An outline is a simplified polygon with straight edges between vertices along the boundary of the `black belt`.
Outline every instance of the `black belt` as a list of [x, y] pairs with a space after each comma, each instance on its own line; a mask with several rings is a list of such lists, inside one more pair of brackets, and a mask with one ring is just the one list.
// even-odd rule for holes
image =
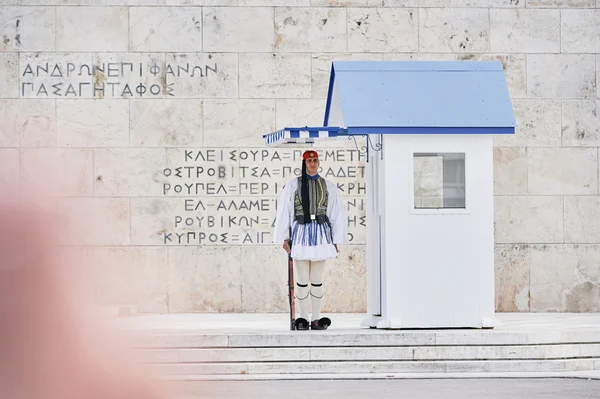
[[[318, 215], [311, 215], [311, 221], [316, 220], [318, 224], [322, 224], [326, 223], [329, 224], [329, 220], [327, 216], [328, 215], [320, 214]], [[296, 215], [296, 219], [297, 223], [301, 224], [305, 224], [304, 217], [303, 215]]]

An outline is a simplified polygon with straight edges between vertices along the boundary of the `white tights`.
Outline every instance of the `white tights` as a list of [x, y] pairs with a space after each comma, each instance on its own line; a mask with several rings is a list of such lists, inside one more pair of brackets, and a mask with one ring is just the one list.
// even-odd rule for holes
[[299, 307], [299, 313], [297, 317], [300, 317], [310, 321], [308, 317], [308, 309], [309, 295], [312, 303], [312, 320], [316, 320], [320, 318], [320, 314], [323, 294], [323, 289], [322, 285], [325, 268], [325, 261], [294, 260], [296, 281], [295, 294]]

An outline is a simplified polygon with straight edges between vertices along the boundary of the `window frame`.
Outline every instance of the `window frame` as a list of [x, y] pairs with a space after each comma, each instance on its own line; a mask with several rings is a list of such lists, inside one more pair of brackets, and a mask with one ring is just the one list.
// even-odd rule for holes
[[[469, 160], [468, 153], [465, 149], [449, 148], [441, 149], [429, 148], [418, 149], [414, 148], [409, 150], [409, 213], [415, 215], [463, 215], [471, 213], [469, 201], [470, 192], [469, 177]], [[433, 155], [456, 154], [464, 155], [465, 195], [465, 204], [464, 208], [415, 208], [415, 190], [414, 186], [415, 182], [415, 154], [429, 154]]]

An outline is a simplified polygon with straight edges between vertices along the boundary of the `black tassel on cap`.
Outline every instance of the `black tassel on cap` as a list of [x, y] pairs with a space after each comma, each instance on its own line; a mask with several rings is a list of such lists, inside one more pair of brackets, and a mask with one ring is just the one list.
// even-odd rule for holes
[[306, 162], [304, 159], [302, 162], [301, 195], [302, 202], [304, 217], [304, 223], [311, 223], [310, 214], [310, 204], [309, 195], [308, 182], [306, 170]]

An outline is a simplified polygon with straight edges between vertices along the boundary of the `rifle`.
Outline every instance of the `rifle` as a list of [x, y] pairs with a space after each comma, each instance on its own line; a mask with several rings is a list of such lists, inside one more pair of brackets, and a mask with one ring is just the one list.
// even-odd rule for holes
[[291, 254], [292, 243], [291, 236], [291, 226], [290, 228], [290, 239], [288, 240], [288, 244], [290, 249], [290, 253], [288, 253], [288, 288], [289, 294], [290, 316], [290, 330], [296, 330], [295, 317], [295, 300], [294, 285], [293, 264], [293, 260]]

